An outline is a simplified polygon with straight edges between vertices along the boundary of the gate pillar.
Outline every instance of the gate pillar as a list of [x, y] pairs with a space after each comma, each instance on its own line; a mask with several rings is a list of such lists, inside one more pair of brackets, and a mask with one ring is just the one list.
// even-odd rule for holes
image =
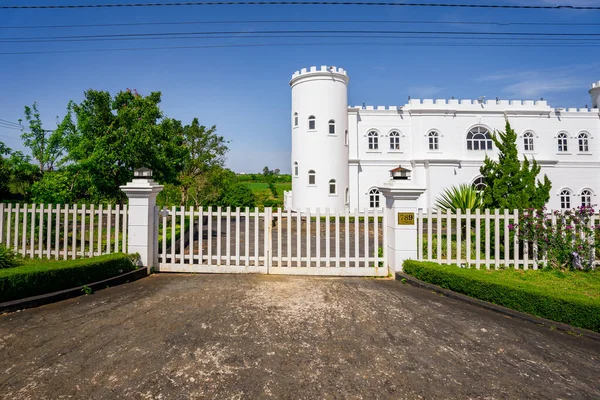
[[158, 263], [158, 254], [157, 239], [155, 235], [157, 221], [155, 219], [155, 210], [157, 194], [164, 188], [152, 180], [152, 170], [145, 168], [141, 168], [134, 171], [134, 179], [126, 185], [120, 187], [123, 192], [127, 195], [129, 201], [127, 241], [128, 245], [127, 251], [129, 254], [138, 253], [140, 256], [142, 265], [148, 269], [149, 274], [150, 268]]
[[412, 185], [413, 182], [409, 181], [391, 180], [390, 182], [378, 187], [379, 191], [385, 198], [385, 207], [384, 211], [387, 222], [384, 233], [387, 237], [386, 262], [391, 272], [402, 271], [402, 265], [404, 260], [409, 259], [417, 259], [417, 231], [416, 218], [418, 207], [418, 199], [426, 190], [426, 188]]

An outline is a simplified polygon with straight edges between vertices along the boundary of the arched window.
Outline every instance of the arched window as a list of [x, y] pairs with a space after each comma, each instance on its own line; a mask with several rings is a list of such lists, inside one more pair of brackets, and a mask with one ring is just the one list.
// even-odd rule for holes
[[532, 132], [525, 132], [523, 136], [524, 144], [524, 151], [529, 152], [535, 151], [534, 150], [534, 136]]
[[294, 162], [294, 176], [297, 177], [298, 177], [299, 173], [299, 167], [298, 162]]
[[588, 152], [589, 150], [589, 137], [587, 133], [583, 132], [578, 135], [578, 138], [579, 152]]
[[483, 192], [487, 186], [485, 183], [484, 178], [482, 177], [478, 177], [473, 181], [472, 186], [477, 192]]
[[294, 127], [298, 127], [299, 122], [298, 113], [294, 113]]
[[492, 150], [492, 141], [490, 131], [484, 127], [478, 126], [470, 130], [467, 135], [467, 150]]
[[566, 133], [562, 132], [560, 133], [559, 133], [557, 137], [558, 139], [558, 152], [567, 152], [568, 150], [568, 136]]
[[372, 208], [379, 208], [380, 206], [380, 193], [378, 189], [374, 188], [369, 191], [369, 207]]
[[316, 174], [314, 170], [309, 170], [308, 173], [308, 181], [309, 185], [315, 185], [316, 179]]
[[335, 128], [335, 121], [333, 120], [329, 120], [329, 134], [334, 135], [336, 133]]
[[567, 189], [565, 189], [560, 192], [560, 203], [561, 209], [570, 209], [571, 207], [571, 192]]
[[311, 130], [315, 130], [316, 128], [316, 118], [313, 116], [309, 116], [308, 121], [308, 129]]
[[437, 131], [430, 131], [428, 135], [428, 140], [429, 150], [432, 151], [439, 150], [439, 135]]
[[396, 131], [392, 131], [389, 136], [390, 140], [390, 150], [400, 150], [400, 133]]
[[345, 191], [345, 204], [348, 205], [349, 203], [349, 188], [346, 188]]
[[378, 150], [378, 132], [374, 131], [370, 131], [367, 136], [368, 136], [368, 149], [371, 150]]
[[334, 195], [337, 194], [336, 187], [336, 181], [335, 179], [331, 179], [329, 182], [329, 193], [330, 195]]
[[586, 189], [581, 192], [581, 206], [584, 207], [591, 207], [591, 203], [592, 193], [590, 190]]
[[348, 146], [349, 144], [349, 139], [348, 130], [345, 130], [345, 145]]

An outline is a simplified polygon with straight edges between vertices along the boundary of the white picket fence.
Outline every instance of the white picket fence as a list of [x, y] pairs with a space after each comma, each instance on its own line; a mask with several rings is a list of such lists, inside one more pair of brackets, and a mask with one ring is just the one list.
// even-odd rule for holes
[[384, 264], [385, 237], [384, 233], [385, 221], [382, 211], [332, 213], [325, 211], [294, 212], [268, 208], [263, 211], [237, 208], [170, 208], [155, 211], [159, 222], [157, 235], [159, 271], [230, 273], [250, 272], [276, 274], [367, 276], [386, 276], [389, 272]]
[[127, 225], [128, 211], [127, 206], [80, 205], [8, 204], [0, 203], [0, 242], [25, 257], [34, 257], [54, 259], [82, 258], [127, 251]]
[[[538, 244], [520, 241], [517, 235], [512, 234], [509, 225], [519, 225], [519, 210], [477, 210], [473, 214], [470, 210], [463, 214], [460, 210], [455, 214], [432, 209], [425, 211], [419, 210], [417, 217], [418, 245], [417, 251], [419, 260], [432, 261], [443, 264], [452, 264], [490, 268], [497, 268], [504, 266], [525, 269], [537, 269], [540, 261], [544, 261], [543, 254], [539, 254]], [[594, 227], [600, 220], [600, 215], [593, 215], [591, 223]]]

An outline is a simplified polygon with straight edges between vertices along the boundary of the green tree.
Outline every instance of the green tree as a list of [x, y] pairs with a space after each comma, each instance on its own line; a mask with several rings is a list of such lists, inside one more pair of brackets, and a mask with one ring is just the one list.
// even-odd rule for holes
[[8, 199], [9, 195], [10, 168], [8, 159], [4, 156], [10, 155], [10, 149], [2, 142], [0, 142], [0, 201]]
[[30, 196], [30, 190], [32, 186], [40, 177], [40, 171], [37, 166], [32, 164], [30, 157], [25, 155], [19, 151], [13, 151], [7, 161], [7, 165], [10, 172], [9, 183], [9, 188], [11, 193], [11, 197], [15, 197], [24, 200], [28, 200]]
[[541, 169], [534, 159], [531, 163], [526, 157], [520, 162], [518, 155], [517, 136], [507, 119], [505, 132], [497, 132], [493, 135], [492, 139], [498, 150], [498, 161], [493, 160], [487, 156], [480, 170], [486, 185], [483, 194], [483, 207], [493, 209], [513, 209], [542, 208], [548, 201], [550, 197], [551, 182], [545, 174], [542, 182], [536, 179]]
[[216, 134], [216, 125], [209, 128], [199, 124], [198, 118], [194, 118], [191, 125], [186, 125], [183, 129], [183, 145], [186, 151], [186, 155], [182, 170], [179, 176], [181, 195], [181, 201], [180, 205], [186, 205], [189, 200], [189, 192], [192, 187], [202, 181], [201, 176], [216, 167], [223, 167], [225, 160], [225, 155], [228, 150], [227, 143], [223, 137]]
[[84, 99], [80, 104], [69, 102], [67, 115], [59, 126], [59, 130], [64, 134], [64, 141], [67, 152], [66, 161], [72, 164], [73, 178], [86, 184], [74, 184], [83, 190], [77, 195], [93, 201], [125, 201], [124, 196], [119, 187], [132, 179], [134, 169], [142, 167], [152, 168], [155, 178], [160, 182], [166, 184], [178, 182], [178, 175], [182, 170], [185, 159], [186, 151], [183, 145], [183, 129], [180, 121], [164, 117], [159, 105], [161, 98], [161, 92], [153, 92], [147, 96], [139, 95], [136, 90], [128, 90], [120, 92], [113, 97], [106, 91], [89, 90], [85, 92]]
[[[25, 146], [29, 148], [34, 159], [38, 164], [40, 173], [53, 170], [57, 162], [63, 154], [64, 149], [62, 137], [63, 137], [61, 128], [53, 131], [43, 129], [42, 123], [40, 118], [40, 114], [37, 107], [37, 103], [34, 102], [32, 107], [25, 106], [25, 118], [29, 125], [28, 130], [23, 126], [21, 137]], [[20, 118], [19, 123], [23, 122]]]

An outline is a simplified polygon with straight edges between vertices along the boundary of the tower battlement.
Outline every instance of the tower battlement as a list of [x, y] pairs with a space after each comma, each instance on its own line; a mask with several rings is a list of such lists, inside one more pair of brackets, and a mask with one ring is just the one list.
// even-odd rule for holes
[[292, 79], [296, 78], [300, 76], [309, 74], [314, 73], [324, 72], [335, 73], [347, 76], [347, 72], [342, 68], [338, 68], [334, 66], [322, 66], [318, 67], [314, 66], [309, 67], [311, 68], [304, 68], [296, 72], [292, 75]]
[[594, 83], [592, 83], [592, 85], [591, 89], [595, 89], [600, 88], [600, 80]]

